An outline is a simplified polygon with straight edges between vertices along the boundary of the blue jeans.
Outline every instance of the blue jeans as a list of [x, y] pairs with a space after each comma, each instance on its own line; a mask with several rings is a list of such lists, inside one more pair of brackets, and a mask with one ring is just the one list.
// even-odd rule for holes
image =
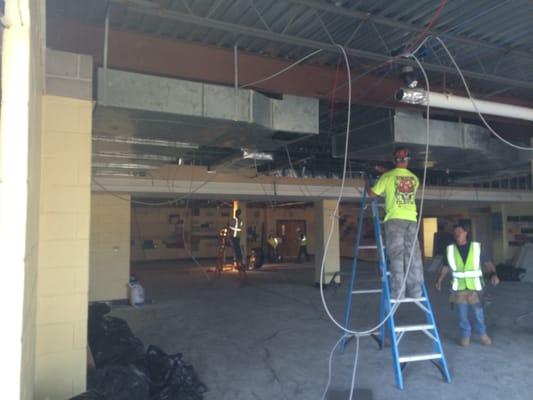
[[477, 331], [481, 336], [486, 335], [486, 328], [484, 318], [484, 312], [481, 303], [473, 304], [463, 303], [465, 304], [454, 304], [457, 308], [459, 321], [459, 326], [461, 334], [461, 337], [470, 337], [472, 332], [471, 325], [469, 319], [469, 310], [472, 310]]

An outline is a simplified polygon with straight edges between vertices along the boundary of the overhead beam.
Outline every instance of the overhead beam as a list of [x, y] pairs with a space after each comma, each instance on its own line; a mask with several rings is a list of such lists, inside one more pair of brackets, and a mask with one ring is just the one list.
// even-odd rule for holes
[[[234, 56], [231, 50], [180, 40], [116, 29], [109, 29], [108, 67], [134, 72], [229, 85], [234, 85]], [[253, 86], [266, 92], [291, 94], [326, 99], [330, 99], [336, 72], [335, 68], [309, 65], [300, 65], [272, 79]], [[92, 55], [95, 64], [102, 65], [104, 33], [103, 26], [88, 25], [80, 22], [66, 19], [49, 18], [47, 26], [47, 41], [49, 47], [54, 49]], [[354, 83], [353, 92], [354, 101], [363, 104], [377, 104], [390, 105], [394, 103], [393, 95], [402, 84], [400, 80], [392, 78], [379, 78], [369, 74], [359, 79]], [[241, 85], [259, 80], [281, 70], [291, 64], [290, 61], [243, 52], [239, 52], [239, 81]], [[336, 93], [335, 100], [341, 102], [347, 99], [347, 90], [345, 86]], [[346, 71], [340, 70], [337, 81], [346, 81]], [[352, 71], [353, 76], [357, 76], [357, 71]]]
[[[223, 48], [194, 43], [189, 41], [166, 38], [159, 36], [111, 28], [109, 32], [108, 67], [134, 72], [234, 86], [234, 56], [233, 51]], [[301, 64], [274, 78], [253, 86], [254, 88], [268, 92], [314, 97], [329, 100], [337, 72], [333, 67]], [[47, 27], [47, 46], [53, 49], [92, 55], [96, 65], [101, 66], [103, 62], [104, 27], [86, 24], [75, 20], [49, 17]], [[389, 107], [397, 107], [393, 96], [403, 83], [398, 79], [369, 74], [357, 79], [353, 86], [352, 98], [355, 104]], [[240, 51], [239, 56], [239, 81], [241, 85], [259, 80], [283, 69], [290, 65], [291, 61]], [[492, 100], [533, 108], [533, 104], [507, 97], [493, 96]], [[345, 102], [348, 96], [347, 87], [343, 86], [335, 95], [335, 102]], [[342, 82], [346, 81], [346, 72], [341, 68], [337, 81]], [[352, 76], [358, 76], [358, 71], [352, 69]], [[460, 92], [453, 92], [460, 96], [465, 94]]]
[[[228, 32], [245, 35], [261, 39], [275, 41], [315, 49], [322, 49], [336, 53], [340, 52], [338, 47], [330, 43], [302, 38], [297, 36], [274, 32], [199, 16], [163, 8], [147, 7], [135, 5], [137, 3], [130, 3], [126, 0], [110, 0], [114, 3], [119, 4], [127, 4], [128, 9], [140, 14], [185, 23], [193, 24], [207, 28], [216, 29]], [[533, 82], [520, 80], [479, 72], [465, 70], [463, 72], [464, 76], [473, 79], [477, 79], [510, 86], [533, 89]], [[350, 55], [360, 58], [378, 62], [386, 62], [391, 58], [387, 55], [353, 48], [345, 48], [346, 52]], [[457, 71], [451, 67], [430, 63], [423, 63], [424, 68], [430, 71], [452, 74], [456, 75]], [[398, 59], [397, 62], [404, 64], [412, 65], [416, 67], [416, 63], [411, 60], [405, 59]]]
[[[92, 192], [102, 192], [125, 193], [134, 196], [175, 198], [233, 198], [251, 200], [290, 200], [309, 201], [325, 199], [335, 199], [339, 196], [340, 190], [339, 180], [325, 179], [321, 182], [315, 178], [311, 184], [309, 179], [305, 180], [306, 192], [302, 195], [302, 179], [296, 178], [260, 177], [256, 179], [237, 179], [233, 180], [223, 175], [213, 174], [197, 179], [178, 179], [172, 182], [172, 191], [169, 191], [168, 180], [160, 179], [150, 179], [135, 177], [103, 177], [93, 180]], [[533, 192], [527, 191], [514, 191], [459, 187], [447, 187], [446, 201], [469, 201], [479, 203], [505, 202], [528, 203], [533, 202]], [[344, 195], [343, 202], [359, 202], [365, 186], [361, 180], [350, 180], [343, 191]], [[426, 187], [425, 200], [433, 200], [442, 201], [442, 187]]]

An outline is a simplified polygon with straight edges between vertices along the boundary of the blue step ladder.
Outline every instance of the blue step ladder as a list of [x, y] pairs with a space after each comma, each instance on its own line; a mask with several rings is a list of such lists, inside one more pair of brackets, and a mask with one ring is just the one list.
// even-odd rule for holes
[[[405, 303], [414, 303], [425, 315], [425, 323], [414, 325], [395, 325], [395, 313], [380, 327], [379, 333], [375, 333], [371, 336], [377, 341], [380, 349], [384, 347], [386, 331], [389, 331], [396, 385], [400, 389], [404, 389], [404, 382], [402, 372], [408, 363], [419, 361], [430, 361], [438, 368], [446, 382], [450, 383], [451, 379], [425, 284], [422, 284], [422, 298], [403, 298], [399, 300], [390, 298], [389, 276], [386, 256], [384, 249], [379, 209], [378, 198], [369, 198], [365, 190], [362, 197], [361, 209], [359, 217], [354, 250], [351, 276], [348, 287], [344, 324], [345, 329], [350, 329], [353, 295], [381, 294], [379, 321], [389, 314], [394, 306], [398, 307]], [[356, 278], [358, 256], [361, 249], [376, 249], [378, 255], [381, 287], [376, 289], [354, 290]], [[399, 346], [404, 335], [411, 332], [423, 332], [433, 343], [433, 352], [422, 354], [407, 355], [401, 354]], [[362, 229], [365, 212], [369, 205], [371, 207], [376, 244], [371, 246], [361, 246]], [[342, 340], [340, 347], [342, 353], [349, 335]]]

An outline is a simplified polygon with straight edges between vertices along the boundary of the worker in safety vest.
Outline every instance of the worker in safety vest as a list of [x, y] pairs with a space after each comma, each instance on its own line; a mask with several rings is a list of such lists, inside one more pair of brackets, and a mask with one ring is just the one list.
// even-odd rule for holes
[[454, 242], [446, 248], [445, 262], [436, 284], [436, 288], [440, 291], [442, 287], [442, 281], [449, 271], [452, 270], [452, 291], [450, 299], [456, 306], [458, 315], [460, 332], [460, 345], [465, 346], [469, 345], [472, 328], [469, 319], [469, 312], [471, 308], [477, 330], [480, 336], [481, 343], [488, 346], [493, 342], [487, 334], [484, 319], [484, 313], [480, 298], [484, 283], [482, 265], [490, 275], [490, 280], [493, 285], [497, 285], [499, 281], [494, 264], [485, 258], [481, 250], [480, 243], [468, 240], [468, 229], [460, 224], [453, 227]]
[[402, 285], [406, 271], [410, 268], [406, 279], [406, 288], [407, 296], [413, 298], [422, 298], [422, 285], [424, 281], [422, 260], [420, 247], [417, 235], [417, 212], [415, 200], [419, 182], [417, 176], [407, 169], [410, 158], [408, 149], [404, 147], [398, 147], [393, 153], [395, 168], [383, 174], [371, 188], [367, 180], [366, 185], [368, 196], [385, 196], [385, 212], [384, 225], [386, 249], [389, 261], [390, 283], [390, 294], [393, 299], [405, 297]]
[[236, 209], [235, 216], [232, 220], [229, 227], [232, 246], [234, 251], [235, 259], [239, 273], [239, 275], [243, 274], [246, 275], [240, 243], [242, 230], [244, 225], [243, 221], [241, 217], [241, 209]]
[[228, 240], [229, 233], [229, 229], [227, 227], [223, 227], [219, 232], [218, 237], [218, 254], [216, 268], [216, 272], [219, 276], [223, 272], [223, 268], [225, 263], [225, 251]]
[[307, 238], [304, 232], [300, 229], [298, 228], [297, 230], [299, 247], [297, 261], [301, 263], [301, 259], [303, 255], [304, 257], [306, 262], [309, 261], [309, 255], [307, 251]]
[[279, 238], [275, 237], [273, 234], [269, 234], [267, 241], [269, 247], [268, 248], [268, 256], [270, 261], [275, 263], [279, 262], [278, 245], [279, 247], [280, 242]]

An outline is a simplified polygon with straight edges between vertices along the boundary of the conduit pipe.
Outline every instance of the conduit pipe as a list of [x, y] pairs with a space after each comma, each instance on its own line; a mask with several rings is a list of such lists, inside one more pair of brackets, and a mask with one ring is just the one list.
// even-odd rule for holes
[[[429, 101], [429, 106], [431, 107], [477, 113], [471, 98], [452, 95], [435, 92], [427, 92], [426, 90], [417, 88], [411, 89], [405, 88], [397, 91], [396, 95], [396, 99], [404, 103], [427, 106]], [[533, 121], [533, 109], [524, 107], [501, 103], [474, 99], [475, 103], [480, 113], [484, 114], [504, 117], [524, 120]]]

